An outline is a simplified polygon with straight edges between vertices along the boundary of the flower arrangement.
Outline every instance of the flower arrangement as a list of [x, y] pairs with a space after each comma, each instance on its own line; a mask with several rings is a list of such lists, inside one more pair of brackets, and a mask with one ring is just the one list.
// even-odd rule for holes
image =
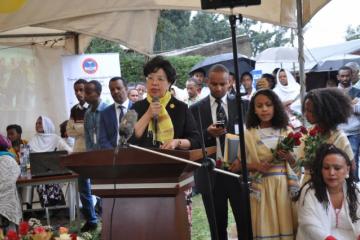
[[306, 133], [307, 137], [304, 140], [304, 157], [302, 158], [298, 161], [298, 165], [301, 167], [306, 167], [304, 168], [309, 169], [313, 162], [315, 158], [315, 155], [316, 151], [320, 145], [326, 142], [326, 138], [323, 133], [323, 131], [320, 127], [316, 126], [307, 132]]
[[282, 161], [284, 160], [279, 158], [277, 153], [279, 150], [283, 150], [291, 152], [293, 152], [295, 146], [299, 146], [301, 144], [301, 140], [300, 140], [303, 135], [303, 128], [301, 128], [299, 132], [291, 132], [281, 141], [277, 144], [276, 149], [271, 149], [271, 151], [273, 154], [273, 159], [272, 163], [275, 163], [273, 164], [284, 162]]
[[57, 232], [53, 232], [50, 227], [42, 226], [39, 220], [31, 218], [28, 222], [24, 221], [19, 224], [18, 232], [13, 230], [9, 230], [5, 237], [1, 228], [0, 230], [0, 240], [79, 240], [80, 238], [75, 234], [69, 234], [68, 229], [64, 227], [60, 227]]

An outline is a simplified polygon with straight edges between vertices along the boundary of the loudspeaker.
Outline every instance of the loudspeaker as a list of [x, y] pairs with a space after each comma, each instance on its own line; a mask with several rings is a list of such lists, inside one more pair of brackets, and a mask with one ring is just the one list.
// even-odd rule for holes
[[261, 4], [261, 0], [201, 0], [201, 8], [204, 9], [208, 9], [227, 8], [231, 8], [241, 6], [259, 5]]

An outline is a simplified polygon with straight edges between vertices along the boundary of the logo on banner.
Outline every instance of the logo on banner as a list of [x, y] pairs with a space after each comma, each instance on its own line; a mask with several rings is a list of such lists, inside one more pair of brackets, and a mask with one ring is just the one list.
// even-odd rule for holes
[[82, 67], [85, 72], [89, 74], [93, 74], [97, 71], [98, 67], [98, 63], [94, 60], [96, 59], [91, 58], [87, 58], [83, 60]]

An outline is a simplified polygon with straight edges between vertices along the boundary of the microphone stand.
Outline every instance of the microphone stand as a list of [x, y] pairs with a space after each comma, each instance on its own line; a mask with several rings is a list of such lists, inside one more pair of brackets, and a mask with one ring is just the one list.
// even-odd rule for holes
[[197, 108], [197, 111], [199, 120], [201, 140], [201, 144], [203, 156], [201, 167], [194, 173], [199, 179], [198, 183], [195, 180], [195, 185], [201, 194], [204, 202], [206, 201], [204, 198], [205, 196], [209, 198], [209, 204], [208, 202], [210, 208], [209, 212], [208, 221], [211, 229], [213, 229], [215, 237], [216, 238], [212, 240], [219, 240], [219, 235], [216, 222], [216, 215], [213, 191], [214, 188], [212, 179], [211, 172], [215, 167], [215, 161], [209, 158], [205, 149], [204, 133], [203, 132], [202, 120], [200, 112], [200, 108]]
[[238, 66], [237, 43], [236, 38], [236, 21], [238, 20], [242, 23], [242, 17], [241, 13], [238, 17], [233, 14], [229, 16], [229, 20], [231, 29], [232, 42], [233, 50], [233, 59], [235, 75], [236, 91], [236, 100], [238, 112], [239, 139], [240, 145], [240, 151], [242, 171], [242, 181], [239, 180], [241, 187], [242, 202], [244, 209], [245, 226], [243, 226], [241, 233], [237, 233], [243, 235], [243, 239], [252, 240], [253, 238], [252, 226], [250, 204], [250, 195], [248, 179], [248, 172], [246, 162], [245, 143], [243, 122], [242, 109], [242, 99], [240, 91], [239, 69]]

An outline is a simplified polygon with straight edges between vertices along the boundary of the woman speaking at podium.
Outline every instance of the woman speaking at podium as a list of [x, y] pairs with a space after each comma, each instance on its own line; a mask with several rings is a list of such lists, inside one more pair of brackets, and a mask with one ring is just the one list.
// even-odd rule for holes
[[184, 150], [191, 149], [200, 148], [200, 135], [196, 127], [195, 121], [187, 105], [171, 96], [169, 89], [176, 79], [176, 72], [171, 63], [160, 56], [157, 56], [149, 61], [144, 67], [144, 74], [146, 78], [147, 97], [143, 100], [135, 103], [132, 107], [138, 114], [138, 121], [135, 125], [134, 134], [132, 140], [134, 144], [145, 147], [158, 147], [162, 149], [180, 149]]
[[[143, 100], [137, 102], [131, 107], [138, 113], [138, 121], [135, 125], [134, 134], [130, 141], [137, 145], [145, 147], [155, 147], [163, 149], [180, 149], [184, 150], [200, 148], [200, 135], [196, 127], [196, 123], [188, 107], [185, 103], [178, 100], [172, 96], [169, 90], [172, 84], [174, 84], [176, 77], [176, 72], [171, 63], [160, 56], [157, 56], [149, 61], [144, 67], [144, 74], [146, 78], [147, 97]], [[187, 205], [188, 219], [191, 227], [191, 190], [185, 191]]]

